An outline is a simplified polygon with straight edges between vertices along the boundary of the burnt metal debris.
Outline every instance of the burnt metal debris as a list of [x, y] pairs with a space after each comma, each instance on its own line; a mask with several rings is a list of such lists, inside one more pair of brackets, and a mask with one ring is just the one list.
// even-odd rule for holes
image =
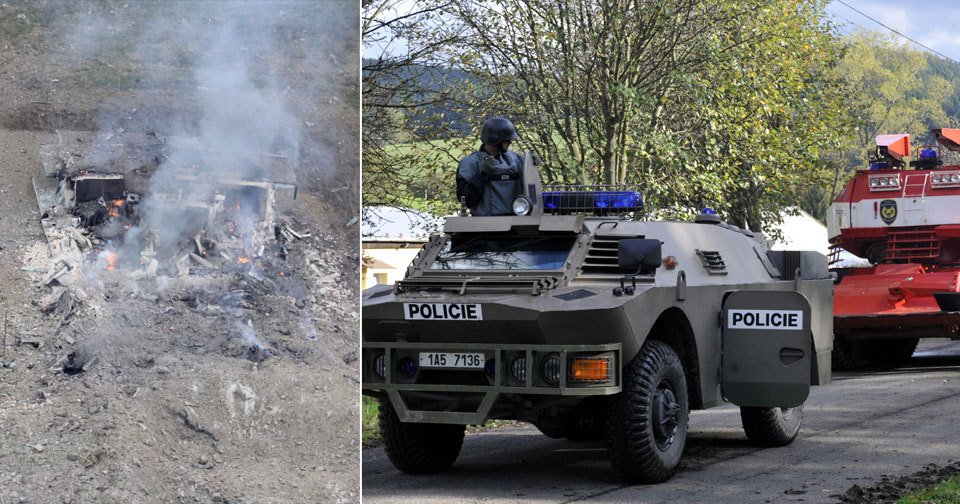
[[[101, 134], [89, 132], [60, 131], [57, 143], [40, 147], [41, 173], [32, 178], [50, 260], [37, 258], [27, 269], [37, 274], [38, 286], [47, 293], [39, 303], [44, 313], [60, 318], [62, 328], [70, 324], [73, 312], [96, 296], [110, 297], [125, 294], [156, 303], [167, 293], [180, 290], [196, 292], [191, 308], [206, 314], [225, 313], [238, 329], [228, 330], [227, 354], [258, 363], [275, 355], [270, 341], [260, 341], [250, 319], [272, 311], [262, 305], [263, 297], [291, 287], [277, 288], [278, 282], [286, 282], [285, 273], [300, 268], [287, 262], [294, 243], [313, 237], [309, 232], [299, 231], [282, 217], [297, 196], [296, 176], [289, 158], [280, 155], [204, 148], [194, 139], [164, 138], [155, 134]], [[73, 373], [84, 372], [94, 362], [69, 351], [72, 343], [50, 371]], [[316, 251], [301, 250], [296, 257], [304, 259], [305, 272], [322, 276]], [[229, 293], [216, 300], [223, 288]]]
[[288, 204], [297, 194], [296, 178], [290, 160], [285, 156], [253, 152], [217, 151], [198, 144], [195, 139], [163, 138], [153, 133], [96, 135], [86, 132], [60, 131], [58, 143], [40, 147], [41, 176], [33, 178], [43, 227], [53, 261], [42, 283], [49, 284], [91, 255], [98, 255], [113, 270], [121, 247], [126, 253], [118, 258], [132, 263], [131, 277], [156, 277], [158, 270], [175, 277], [198, 271], [256, 266], [269, 246], [282, 259], [287, 255], [286, 241], [300, 234], [277, 220], [277, 206]]

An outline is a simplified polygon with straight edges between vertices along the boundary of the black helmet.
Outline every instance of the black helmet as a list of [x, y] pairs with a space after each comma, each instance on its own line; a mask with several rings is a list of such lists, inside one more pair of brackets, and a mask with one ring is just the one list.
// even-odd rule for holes
[[492, 145], [498, 145], [505, 141], [518, 139], [516, 130], [512, 122], [506, 118], [498, 117], [494, 117], [486, 120], [482, 126], [481, 135], [481, 140], [483, 144]]

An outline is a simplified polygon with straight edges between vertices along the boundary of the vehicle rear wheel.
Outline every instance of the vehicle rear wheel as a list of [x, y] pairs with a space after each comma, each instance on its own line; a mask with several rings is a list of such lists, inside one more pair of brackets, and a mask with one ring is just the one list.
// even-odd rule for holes
[[462, 447], [465, 429], [465, 425], [417, 423], [405, 423], [400, 421], [395, 410], [388, 400], [381, 399], [379, 403], [379, 416], [380, 431], [386, 454], [393, 465], [402, 472], [413, 474], [423, 474], [443, 471], [451, 467], [456, 460]]
[[661, 342], [647, 340], [637, 355], [624, 370], [622, 392], [611, 399], [606, 429], [606, 436], [613, 466], [627, 480], [634, 483], [656, 483], [666, 481], [675, 473], [684, 449], [687, 431], [688, 411], [688, 393], [682, 363], [672, 348]]
[[886, 259], [886, 255], [887, 247], [885, 242], [878, 242], [872, 244], [868, 247], [864, 256], [873, 266], [880, 263]]
[[831, 355], [831, 365], [833, 370], [852, 370], [863, 365], [859, 363], [855, 360], [855, 356], [858, 352], [857, 343], [849, 340], [842, 336], [834, 335], [833, 347]]
[[742, 424], [747, 437], [753, 444], [768, 447], [774, 447], [785, 446], [793, 442], [799, 432], [803, 414], [803, 405], [792, 408], [778, 408], [740, 407]]
[[905, 364], [909, 361], [917, 346], [919, 341], [916, 337], [908, 339], [900, 339], [881, 341], [877, 341], [871, 345], [870, 359], [871, 363], [881, 366], [896, 366]]

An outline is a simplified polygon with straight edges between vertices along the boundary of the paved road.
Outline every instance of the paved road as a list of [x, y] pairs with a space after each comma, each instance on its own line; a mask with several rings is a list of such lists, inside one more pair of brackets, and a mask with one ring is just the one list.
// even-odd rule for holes
[[413, 477], [394, 470], [380, 448], [363, 451], [363, 500], [365, 504], [386, 503], [604, 503], [684, 502], [701, 503], [836, 502], [837, 496], [854, 484], [870, 487], [883, 475], [902, 475], [920, 470], [928, 463], [944, 464], [960, 459], [960, 342], [929, 340], [922, 342], [909, 366], [891, 371], [864, 373], [836, 373], [832, 385], [814, 388], [807, 403], [801, 436], [788, 448], [760, 449], [748, 445], [741, 429], [738, 410], [730, 406], [692, 413], [686, 452], [677, 475], [667, 483], [650, 486], [622, 484], [612, 473], [602, 443], [553, 440], [541, 435], [532, 426], [493, 431], [468, 436], [458, 462], [445, 474]]

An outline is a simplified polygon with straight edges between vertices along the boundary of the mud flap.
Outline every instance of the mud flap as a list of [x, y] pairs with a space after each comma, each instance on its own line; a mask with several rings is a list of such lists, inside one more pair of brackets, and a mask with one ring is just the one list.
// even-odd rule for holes
[[801, 405], [809, 395], [812, 356], [811, 309], [808, 301], [802, 293], [791, 291], [736, 291], [727, 296], [722, 307], [722, 365], [721, 386], [724, 397], [738, 406], [787, 408]]

